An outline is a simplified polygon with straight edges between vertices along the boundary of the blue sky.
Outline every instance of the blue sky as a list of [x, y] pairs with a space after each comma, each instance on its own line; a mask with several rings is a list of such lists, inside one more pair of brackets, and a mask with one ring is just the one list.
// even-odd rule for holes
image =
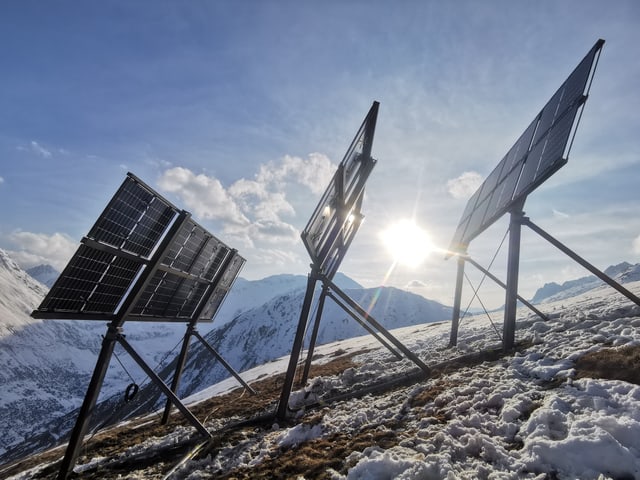
[[[45, 261], [61, 269], [129, 170], [138, 175], [247, 258], [242, 276], [253, 279], [279, 273], [307, 274], [309, 261], [298, 237], [373, 100], [381, 102], [373, 153], [379, 161], [368, 182], [364, 209], [366, 218], [341, 270], [369, 288], [385, 282], [451, 304], [456, 263], [434, 253], [419, 268], [398, 267], [387, 277], [392, 260], [381, 243], [380, 232], [397, 219], [414, 217], [438, 246], [447, 247], [466, 202], [464, 183], [486, 177], [598, 37], [607, 40], [568, 164], [528, 199], [524, 209], [532, 220], [602, 269], [620, 261], [638, 262], [640, 254], [640, 218], [637, 214], [640, 153], [640, 28], [640, 4], [634, 1], [593, 2], [453, 1], [329, 1], [51, 2], [13, 1], [0, 5], [0, 177], [0, 245], [26, 268]], [[568, 280], [587, 273], [529, 231], [523, 234], [520, 283], [522, 295], [530, 297], [543, 282]], [[503, 220], [472, 242], [470, 254], [486, 266], [507, 229]], [[500, 306], [504, 293], [494, 287], [483, 289], [487, 304]], [[497, 259], [495, 273], [504, 278], [505, 248]]]

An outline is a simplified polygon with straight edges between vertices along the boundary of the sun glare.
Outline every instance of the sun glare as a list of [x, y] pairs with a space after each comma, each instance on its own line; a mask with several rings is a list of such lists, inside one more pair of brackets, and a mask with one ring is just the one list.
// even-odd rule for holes
[[433, 250], [434, 246], [427, 232], [421, 228], [412, 220], [405, 219], [397, 222], [391, 225], [381, 233], [381, 238], [387, 249], [393, 257], [395, 262], [402, 265], [414, 268], [421, 264]]

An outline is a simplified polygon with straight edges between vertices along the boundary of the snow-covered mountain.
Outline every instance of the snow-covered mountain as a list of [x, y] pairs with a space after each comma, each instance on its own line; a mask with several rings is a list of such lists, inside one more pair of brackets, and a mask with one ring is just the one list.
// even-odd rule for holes
[[[216, 316], [214, 322], [215, 327], [219, 327], [236, 317], [241, 313], [262, 305], [277, 296], [296, 291], [304, 291], [307, 281], [307, 277], [302, 275], [281, 274], [272, 276], [259, 280], [247, 280], [241, 277], [237, 279]], [[363, 287], [342, 273], [337, 273], [333, 281], [342, 289], [358, 289]]]
[[[260, 307], [244, 313], [222, 328], [213, 330], [204, 337], [239, 372], [273, 360], [290, 352], [301, 309], [304, 293], [298, 291], [276, 297]], [[388, 329], [451, 319], [451, 308], [408, 292], [394, 288], [386, 288], [349, 290], [344, 291], [362, 306], [372, 306], [371, 315]], [[229, 376], [227, 371], [204, 349], [194, 349], [185, 370], [180, 395], [185, 396], [202, 389]], [[331, 300], [327, 298], [320, 324], [317, 343], [324, 344], [368, 334], [363, 328]]]
[[37, 322], [29, 317], [34, 305], [38, 304], [46, 293], [47, 289], [37, 282], [14, 262], [4, 250], [0, 249], [0, 339], [18, 331], [23, 327]]
[[[52, 444], [69, 431], [88, 385], [106, 328], [105, 323], [57, 320], [41, 321], [32, 319], [28, 314], [39, 305], [47, 290], [32, 278], [2, 251], [0, 258], [0, 363], [0, 436], [0, 460], [12, 457], [9, 451], [25, 439], [30, 439], [32, 447]], [[213, 323], [200, 325], [199, 330], [239, 372], [289, 352], [307, 279], [301, 275], [280, 275], [257, 281], [238, 279]], [[383, 288], [378, 291], [350, 290], [353, 296], [367, 306], [376, 294], [380, 296], [373, 314], [383, 316], [390, 326], [443, 319], [449, 316], [447, 308], [403, 291]], [[127, 322], [124, 329], [127, 339], [148, 363], [159, 372], [164, 368], [168, 375], [174, 370], [168, 365], [178, 352], [186, 328], [183, 324]], [[144, 384], [147, 378], [129, 356], [118, 345], [99, 399], [106, 411], [113, 409], [113, 402], [119, 402], [127, 385], [133, 382]], [[229, 374], [195, 341], [190, 350], [190, 363], [181, 384], [186, 392], [192, 392], [225, 378]], [[321, 342], [363, 333], [362, 329], [351, 320], [347, 321], [328, 300], [320, 338]], [[345, 288], [360, 285], [340, 274], [335, 281]], [[19, 454], [30, 451], [30, 447], [16, 450]]]
[[50, 288], [53, 285], [60, 274], [55, 268], [47, 264], [43, 264], [27, 269], [26, 272], [36, 280]]
[[[603, 285], [605, 284], [595, 276], [591, 275], [572, 280], [567, 281], [562, 284], [551, 282], [538, 289], [530, 301], [535, 304], [556, 301], [573, 297]], [[603, 272], [619, 283], [626, 283], [640, 280], [640, 264], [633, 265], [627, 262], [622, 263], [610, 266]]]

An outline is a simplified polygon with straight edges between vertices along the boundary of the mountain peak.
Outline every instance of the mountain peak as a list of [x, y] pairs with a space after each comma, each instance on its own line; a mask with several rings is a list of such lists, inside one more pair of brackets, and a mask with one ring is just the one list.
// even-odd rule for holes
[[[531, 301], [533, 304], [558, 300], [562, 300], [580, 294], [604, 284], [603, 282], [593, 275], [567, 281], [561, 284], [554, 282], [547, 283], [536, 291]], [[628, 262], [623, 262], [607, 267], [604, 271], [604, 273], [619, 283], [623, 283], [640, 280], [640, 264], [633, 265]]]
[[50, 265], [46, 264], [42, 264], [28, 269], [26, 271], [29, 275], [43, 284], [50, 288], [54, 283], [60, 274], [55, 268]]

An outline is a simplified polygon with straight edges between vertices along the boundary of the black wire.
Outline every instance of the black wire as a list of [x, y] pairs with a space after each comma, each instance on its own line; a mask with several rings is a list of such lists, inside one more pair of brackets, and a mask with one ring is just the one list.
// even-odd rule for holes
[[113, 354], [117, 361], [120, 365], [131, 381], [132, 383], [136, 383], [136, 381], [135, 380], [119, 358], [114, 348]]
[[501, 341], [503, 341], [502, 335], [494, 323], [492, 318], [488, 312], [484, 304], [479, 296], [477, 296], [477, 291], [474, 287], [472, 283], [466, 273], [465, 272], [465, 277], [473, 290], [475, 292], [479, 302], [481, 305], [484, 311], [500, 340]]
[[[469, 279], [465, 272], [465, 276], [472, 287], [474, 294], [468, 304], [462, 316], [460, 317], [458, 326], [460, 326], [462, 321], [467, 314], [471, 305], [476, 298], [482, 303], [478, 295], [478, 292], [488, 275], [484, 274], [479, 284], [477, 289], [474, 289]], [[507, 228], [502, 240], [499, 245], [487, 269], [490, 270], [498, 255], [506, 239], [509, 232], [509, 228]]]

